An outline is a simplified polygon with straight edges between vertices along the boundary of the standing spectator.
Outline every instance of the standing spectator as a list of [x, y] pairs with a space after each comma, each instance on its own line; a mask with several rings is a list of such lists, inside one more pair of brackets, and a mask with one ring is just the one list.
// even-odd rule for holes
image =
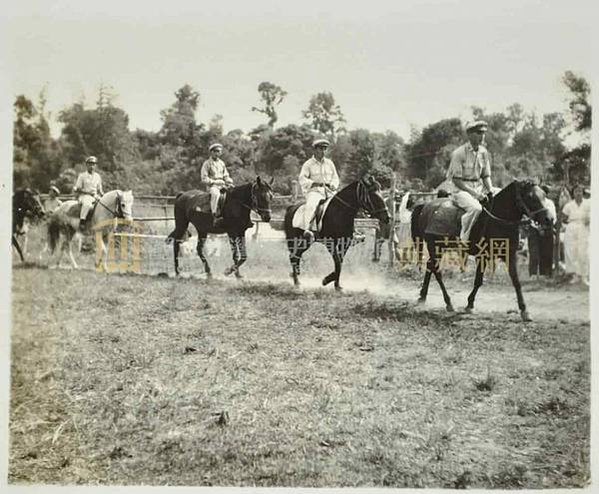
[[580, 185], [575, 185], [572, 190], [573, 199], [566, 204], [562, 210], [563, 216], [562, 222], [566, 225], [564, 238], [565, 260], [565, 265], [566, 273], [572, 275], [571, 283], [575, 283], [581, 281], [588, 285], [588, 247], [590, 216], [590, 201], [583, 198], [583, 187]]
[[545, 184], [541, 188], [543, 195], [542, 203], [547, 210], [547, 214], [551, 221], [551, 226], [543, 228], [534, 223], [529, 226], [528, 233], [529, 274], [531, 276], [538, 275], [550, 277], [553, 273], [553, 263], [554, 227], [557, 218], [555, 205], [553, 201], [548, 198], [549, 189]]

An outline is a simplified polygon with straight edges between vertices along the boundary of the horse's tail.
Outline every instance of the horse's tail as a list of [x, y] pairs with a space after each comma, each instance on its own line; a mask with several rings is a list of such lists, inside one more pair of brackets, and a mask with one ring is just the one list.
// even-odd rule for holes
[[49, 221], [47, 226], [48, 242], [49, 247], [51, 252], [54, 252], [59, 240], [60, 234], [60, 226], [59, 222], [55, 216], [52, 216]]
[[179, 201], [179, 198], [182, 196], [183, 192], [181, 192], [176, 195], [174, 207], [175, 225], [175, 229], [171, 232], [169, 234], [166, 239], [166, 243], [169, 244], [174, 240], [177, 241], [182, 240], [186, 233], [189, 222], [185, 206], [184, 201]]
[[420, 217], [424, 204], [420, 204], [415, 206], [412, 212], [410, 222], [411, 230], [411, 234], [412, 240], [416, 243], [418, 238], [423, 238], [422, 232], [420, 226]]

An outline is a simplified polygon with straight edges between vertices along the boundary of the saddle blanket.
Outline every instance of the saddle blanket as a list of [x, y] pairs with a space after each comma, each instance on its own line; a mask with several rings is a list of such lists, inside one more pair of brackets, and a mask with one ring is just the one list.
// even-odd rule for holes
[[[316, 210], [315, 219], [313, 222], [316, 221], [316, 231], [320, 233], [322, 226], [322, 219], [330, 203], [333, 196], [332, 196], [327, 199], [320, 202]], [[292, 226], [295, 228], [300, 228], [303, 223], [303, 219], [305, 207], [305, 204], [302, 204], [296, 211], [293, 217], [292, 222]]]
[[451, 198], [439, 198], [429, 202], [423, 210], [421, 218], [421, 225], [426, 225], [424, 232], [430, 234], [452, 237], [460, 236], [461, 226], [461, 217], [464, 212], [464, 210], [456, 206]]

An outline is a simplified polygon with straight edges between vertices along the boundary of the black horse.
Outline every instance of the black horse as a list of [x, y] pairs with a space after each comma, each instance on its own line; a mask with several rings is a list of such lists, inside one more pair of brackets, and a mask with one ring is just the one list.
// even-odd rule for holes
[[25, 218], [34, 219], [42, 218], [45, 213], [42, 203], [38, 194], [27, 188], [14, 191], [13, 195], [12, 208], [12, 244], [16, 249], [22, 262], [24, 262], [24, 256], [20, 245], [17, 239], [17, 235], [26, 235], [24, 227]]
[[[383, 225], [388, 226], [390, 216], [382, 196], [379, 182], [370, 177], [351, 183], [333, 196], [322, 219], [322, 228], [315, 240], [324, 244], [333, 258], [335, 269], [322, 280], [323, 287], [333, 281], [337, 290], [341, 289], [339, 282], [343, 260], [348, 248], [352, 245], [354, 230], [354, 223], [357, 213], [361, 210], [378, 219]], [[284, 220], [284, 225], [292, 271], [291, 275], [295, 286], [299, 286], [300, 264], [301, 256], [312, 245], [303, 237], [304, 231], [293, 227], [292, 223], [293, 217], [300, 205], [294, 205], [287, 209]]]
[[494, 266], [495, 261], [500, 260], [505, 262], [516, 293], [521, 316], [524, 321], [531, 321], [523, 298], [517, 270], [517, 249], [519, 237], [519, 226], [524, 215], [542, 225], [548, 225], [550, 221], [545, 208], [542, 203], [542, 193], [539, 187], [532, 182], [524, 180], [512, 182], [491, 199], [483, 203], [483, 209], [472, 228], [468, 246], [464, 247], [459, 240], [459, 217], [456, 212], [454, 216], [455, 223], [442, 231], [436, 218], [445, 214], [440, 208], [447, 208], [449, 199], [437, 199], [423, 205], [417, 205], [413, 212], [411, 222], [412, 234], [415, 244], [426, 244], [429, 255], [425, 277], [420, 292], [418, 303], [425, 303], [432, 273], [439, 284], [448, 311], [454, 310], [449, 296], [443, 282], [439, 264], [443, 252], [447, 250], [458, 250], [458, 253], [476, 256], [476, 274], [473, 288], [468, 297], [466, 312], [472, 312], [477, 291], [483, 283], [483, 276], [486, 268]]
[[271, 218], [271, 203], [273, 195], [272, 189], [270, 184], [257, 177], [255, 182], [249, 183], [228, 189], [222, 208], [223, 225], [216, 228], [213, 225], [213, 217], [207, 204], [208, 198], [205, 192], [193, 190], [178, 194], [176, 198], [174, 207], [175, 217], [175, 229], [167, 236], [167, 243], [175, 240], [173, 245], [174, 253], [175, 273], [179, 275], [179, 263], [178, 258], [180, 243], [185, 237], [189, 223], [193, 224], [198, 233], [197, 252], [204, 265], [206, 276], [211, 277], [211, 270], [203, 251], [208, 234], [228, 234], [234, 264], [225, 270], [225, 275], [235, 274], [237, 278], [242, 278], [239, 268], [247, 259], [245, 236], [246, 230], [251, 227], [250, 214], [252, 210], [256, 211], [264, 222], [269, 222]]

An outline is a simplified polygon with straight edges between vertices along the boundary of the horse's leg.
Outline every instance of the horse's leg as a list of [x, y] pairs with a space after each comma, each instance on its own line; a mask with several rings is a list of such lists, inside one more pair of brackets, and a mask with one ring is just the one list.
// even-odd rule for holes
[[351, 239], [339, 238], [327, 243], [327, 248], [332, 256], [333, 258], [335, 268], [333, 272], [329, 273], [322, 281], [323, 286], [325, 286], [334, 280], [334, 285], [336, 290], [341, 290], [340, 281], [340, 275], [344, 257], [351, 243]]
[[198, 230], [198, 235], [197, 248], [196, 246], [197, 253], [201, 260], [204, 266], [205, 272], [208, 279], [212, 278], [211, 270], [206, 257], [204, 253], [204, 247], [207, 240], [207, 233], [200, 233]]
[[[437, 253], [434, 248], [430, 253], [427, 261], [425, 274], [423, 282], [417, 303], [420, 304], [424, 304], [426, 300], [431, 277], [438, 263]], [[422, 250], [419, 250], [419, 266], [421, 266], [421, 256]]]
[[433, 273], [441, 289], [446, 307], [447, 312], [455, 312], [450, 298], [443, 281], [441, 271], [436, 263], [434, 268]]
[[232, 255], [233, 263], [230, 267], [226, 268], [224, 272], [225, 276], [229, 276], [231, 274], [236, 271], [236, 266], [240, 256], [239, 254], [238, 237], [234, 237], [230, 233], [228, 237], [229, 239], [229, 244], [231, 249]]
[[71, 262], [73, 269], [78, 269], [78, 266], [75, 260], [73, 255], [72, 248], [73, 239], [74, 238], [70, 237], [66, 240], [66, 245], [68, 245], [68, 250], [69, 258]]
[[25, 263], [23, 253], [19, 244], [17, 240], [15, 235], [13, 233], [12, 238], [12, 244], [16, 249], [22, 263]]
[[522, 293], [521, 286], [517, 270], [517, 260], [515, 251], [510, 250], [510, 254], [507, 261], [508, 263], [508, 271], [514, 287], [515, 288], [519, 307], [522, 320], [527, 322], [532, 320], [527, 310]]
[[178, 240], [174, 238], [173, 245], [174, 262], [175, 276], [179, 276], [180, 272], [179, 265], [179, 256], [180, 244]]
[[484, 271], [484, 266], [480, 259], [477, 259], [476, 266], [476, 272], [473, 289], [472, 290], [468, 297], [468, 304], [465, 310], [467, 313], [471, 313], [474, 308], [474, 304], [476, 295], [479, 289], [483, 285]]
[[300, 274], [301, 257], [308, 247], [307, 241], [305, 239], [298, 237], [291, 238], [287, 238], [287, 245], [289, 252], [289, 257], [292, 268], [291, 276], [293, 280], [294, 286], [298, 287], [300, 284], [299, 278]]
[[235, 276], [239, 279], [243, 277], [239, 270], [240, 266], [245, 263], [247, 259], [247, 255], [246, 240], [244, 235], [238, 237], [238, 248], [239, 256], [236, 265], [235, 272]]

